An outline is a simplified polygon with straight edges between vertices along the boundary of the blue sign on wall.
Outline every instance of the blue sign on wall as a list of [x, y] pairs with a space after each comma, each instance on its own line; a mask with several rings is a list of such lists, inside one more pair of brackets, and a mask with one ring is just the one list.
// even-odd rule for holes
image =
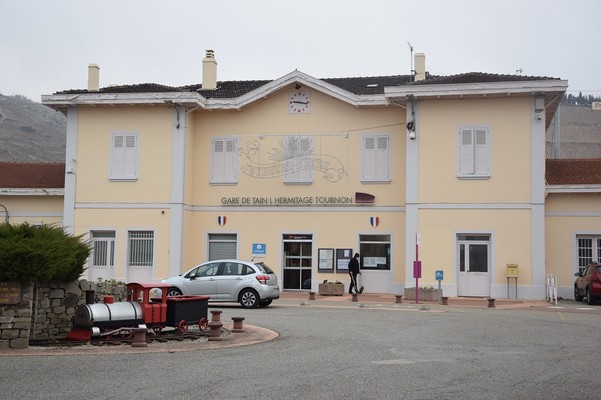
[[436, 270], [435, 273], [435, 280], [440, 281], [442, 281], [444, 278], [444, 271], [442, 270]]
[[262, 243], [253, 243], [252, 248], [252, 252], [253, 256], [266, 256], [266, 244]]

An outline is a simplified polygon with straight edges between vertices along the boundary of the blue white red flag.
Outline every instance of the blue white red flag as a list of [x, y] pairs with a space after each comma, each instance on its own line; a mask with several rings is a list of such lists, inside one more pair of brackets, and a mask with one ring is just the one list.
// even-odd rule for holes
[[218, 216], [217, 219], [218, 223], [220, 226], [224, 226], [226, 223], [226, 216]]
[[379, 224], [379, 217], [375, 216], [371, 216], [373, 217], [370, 217], [370, 223], [374, 228], [378, 226]]

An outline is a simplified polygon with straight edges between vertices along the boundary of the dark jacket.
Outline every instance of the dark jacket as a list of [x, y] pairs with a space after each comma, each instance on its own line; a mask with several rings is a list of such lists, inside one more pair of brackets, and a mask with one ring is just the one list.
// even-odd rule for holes
[[359, 262], [357, 258], [353, 258], [349, 261], [348, 268], [350, 273], [356, 274], [360, 273], [360, 269]]

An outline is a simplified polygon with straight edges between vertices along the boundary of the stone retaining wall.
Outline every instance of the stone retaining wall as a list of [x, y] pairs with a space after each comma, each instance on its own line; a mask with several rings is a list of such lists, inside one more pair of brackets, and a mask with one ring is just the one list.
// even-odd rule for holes
[[0, 348], [27, 348], [30, 339], [44, 339], [65, 337], [71, 328], [71, 320], [78, 305], [86, 303], [86, 291], [95, 291], [94, 302], [102, 302], [107, 295], [112, 295], [115, 302], [124, 300], [126, 295], [124, 286], [107, 282], [88, 282], [86, 279], [67, 283], [29, 284], [31, 283], [21, 283], [21, 301], [17, 304], [13, 304], [0, 306]]

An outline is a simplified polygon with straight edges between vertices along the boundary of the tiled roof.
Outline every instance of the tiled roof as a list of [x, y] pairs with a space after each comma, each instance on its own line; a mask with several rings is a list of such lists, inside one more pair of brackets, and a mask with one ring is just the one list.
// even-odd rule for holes
[[548, 185], [601, 185], [601, 159], [546, 159], [546, 180]]
[[0, 188], [23, 189], [60, 189], [64, 188], [65, 180], [65, 163], [22, 163], [0, 162]]
[[[385, 86], [421, 85], [500, 82], [521, 81], [554, 80], [560, 78], [555, 78], [515, 75], [506, 75], [472, 72], [463, 74], [448, 76], [438, 76], [428, 75], [427, 79], [417, 82], [412, 82], [412, 76], [406, 75], [339, 78], [324, 78], [323, 81], [357, 95], [383, 94]], [[218, 81], [216, 90], [202, 90], [202, 84], [197, 84], [182, 86], [169, 86], [153, 83], [147, 83], [105, 87], [100, 89], [98, 93], [147, 93], [170, 92], [197, 92], [206, 98], [236, 98], [271, 82], [271, 80], [253, 80], [249, 81]], [[88, 93], [87, 89], [74, 89], [57, 92], [56, 94], [79, 94]]]

